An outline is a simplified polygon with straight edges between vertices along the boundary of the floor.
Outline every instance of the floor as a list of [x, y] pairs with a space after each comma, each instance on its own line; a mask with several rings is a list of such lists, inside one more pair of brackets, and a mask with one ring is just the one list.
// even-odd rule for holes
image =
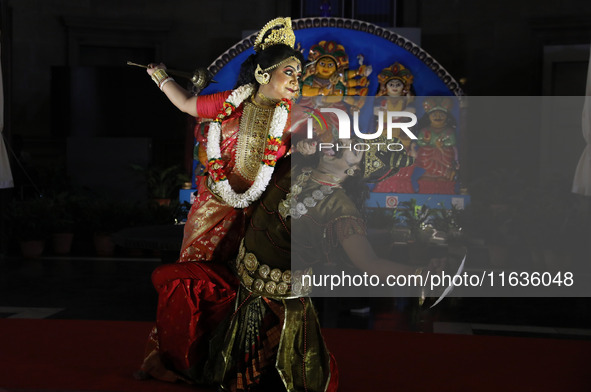
[[[112, 257], [98, 257], [90, 255], [58, 256], [49, 254], [38, 259], [24, 259], [18, 254], [0, 257], [0, 318], [26, 318], [150, 321], [155, 319], [157, 295], [151, 284], [150, 275], [157, 266], [170, 260], [170, 256], [147, 254], [131, 255], [118, 252]], [[433, 309], [419, 307], [416, 298], [350, 298], [322, 299], [314, 300], [324, 327], [390, 330], [403, 330], [423, 332], [523, 336], [591, 340], [591, 298], [447, 298]]]
[[0, 264], [0, 316], [7, 317], [55, 318], [64, 319], [149, 321], [154, 319], [157, 295], [151, 284], [150, 275], [152, 270], [161, 263], [159, 258], [69, 257], [50, 257], [32, 260], [13, 258], [4, 259]]

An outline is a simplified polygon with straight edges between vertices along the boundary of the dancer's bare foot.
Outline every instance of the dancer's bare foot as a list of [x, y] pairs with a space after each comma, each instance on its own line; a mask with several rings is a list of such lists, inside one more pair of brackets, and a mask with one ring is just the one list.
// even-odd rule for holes
[[150, 377], [161, 381], [172, 382], [182, 381], [192, 385], [192, 381], [166, 368], [161, 360], [157, 350], [153, 350], [145, 359], [139, 371], [134, 373], [134, 377], [139, 380], [144, 380], [150, 378]]

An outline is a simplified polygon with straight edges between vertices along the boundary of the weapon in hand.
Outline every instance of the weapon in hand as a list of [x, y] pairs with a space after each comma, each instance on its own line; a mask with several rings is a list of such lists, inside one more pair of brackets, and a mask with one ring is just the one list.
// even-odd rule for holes
[[[171, 75], [182, 77], [190, 80], [195, 87], [199, 90], [203, 89], [212, 82], [217, 83], [216, 81], [212, 79], [213, 75], [205, 68], [197, 68], [193, 73], [171, 69], [166, 69], [166, 72]], [[127, 65], [135, 66], [143, 68], [150, 68], [146, 65], [138, 64], [127, 60]]]
[[[454, 286], [453, 281], [453, 277], [449, 286], [448, 286], [440, 296], [430, 307], [431, 308], [435, 307], [440, 302], [453, 290]], [[454, 276], [460, 276], [464, 268], [465, 263], [466, 259], [467, 253], [465, 253], [461, 263], [457, 271]]]

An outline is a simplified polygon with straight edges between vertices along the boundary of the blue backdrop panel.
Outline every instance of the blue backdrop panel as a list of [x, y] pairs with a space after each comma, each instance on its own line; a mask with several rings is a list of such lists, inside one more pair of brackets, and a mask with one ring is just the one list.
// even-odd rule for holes
[[[452, 112], [457, 122], [456, 135], [460, 133], [459, 102], [463, 93], [459, 85], [440, 64], [421, 48], [408, 39], [386, 29], [366, 22], [339, 18], [307, 18], [292, 21], [296, 37], [296, 45], [300, 45], [303, 54], [306, 58], [311, 47], [322, 40], [332, 40], [344, 46], [349, 59], [349, 69], [357, 69], [359, 65], [357, 55], [364, 55], [364, 64], [372, 66], [373, 70], [370, 76], [369, 95], [360, 118], [360, 128], [373, 131], [372, 126], [363, 124], [374, 124], [373, 115], [373, 97], [377, 92], [379, 86], [377, 76], [381, 70], [399, 61], [414, 74], [413, 86], [416, 97], [414, 105], [418, 119], [424, 114], [422, 103], [425, 96], [456, 96], [456, 101]], [[218, 83], [212, 84], [200, 93], [206, 94], [233, 89], [242, 63], [254, 52], [252, 46], [257, 34], [253, 34], [239, 42], [223, 54], [210, 65], [209, 69]], [[468, 204], [470, 200], [469, 196], [459, 195], [400, 194], [400, 202], [415, 197], [419, 202], [435, 206], [441, 201], [449, 208], [453, 202], [461, 200], [463, 204]], [[372, 193], [368, 206], [376, 206], [387, 207], [386, 198], [395, 195], [386, 193]], [[457, 137], [458, 147], [461, 139]]]
[[[438, 96], [455, 95], [447, 86], [437, 73], [424, 61], [408, 50], [391, 41], [367, 32], [335, 27], [319, 27], [296, 30], [296, 44], [300, 44], [306, 57], [311, 46], [323, 40], [334, 40], [344, 46], [349, 57], [350, 69], [358, 68], [356, 56], [361, 53], [365, 58], [364, 64], [373, 66], [373, 73], [369, 76], [370, 84], [369, 95], [376, 95], [378, 87], [377, 75], [380, 71], [398, 61], [410, 69], [414, 76], [413, 86], [417, 96]], [[215, 74], [215, 79], [218, 83], [212, 84], [203, 90], [203, 94], [229, 90], [233, 88], [242, 62], [255, 51], [251, 47], [237, 54]], [[424, 53], [426, 59], [431, 58], [423, 51], [414, 50], [418, 53]], [[417, 48], [415, 44], [412, 48]]]

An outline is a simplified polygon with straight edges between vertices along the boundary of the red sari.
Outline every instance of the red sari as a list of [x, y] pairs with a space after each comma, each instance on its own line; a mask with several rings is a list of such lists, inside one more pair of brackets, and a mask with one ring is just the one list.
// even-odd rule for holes
[[[198, 193], [187, 219], [181, 251], [180, 261], [207, 261], [220, 258], [225, 259], [233, 254], [213, 254], [222, 248], [220, 244], [222, 240], [226, 241], [223, 248], [230, 249], [235, 253], [238, 246], [237, 242], [242, 232], [244, 210], [235, 209], [226, 204], [211, 193], [207, 186], [207, 176], [201, 176], [198, 181]], [[253, 181], [245, 178], [241, 173], [237, 152], [237, 148], [239, 144], [239, 128], [244, 108], [244, 103], [237, 108], [234, 114], [225, 119], [222, 124], [222, 130], [221, 157], [225, 164], [224, 171], [232, 188], [238, 193], [243, 192], [251, 186]], [[225, 99], [229, 96], [230, 92], [225, 92], [202, 97], [197, 100], [197, 113], [202, 118], [215, 118]], [[290, 140], [289, 121], [284, 131], [281, 148], [278, 153], [278, 158], [282, 158], [289, 149]], [[206, 136], [199, 135], [198, 141], [204, 145], [208, 142]]]
[[[184, 230], [184, 236], [179, 260], [175, 264], [161, 266], [153, 272], [152, 281], [159, 294], [156, 326], [150, 336], [141, 373], [168, 381], [202, 379], [202, 365], [207, 356], [207, 346], [211, 333], [230, 312], [234, 302], [239, 282], [224, 262], [237, 253], [239, 241], [244, 232], [245, 210], [236, 209], [226, 204], [210, 191], [207, 185], [207, 176], [202, 176], [198, 182], [198, 194], [191, 208]], [[231, 186], [238, 194], [251, 187], [253, 180], [245, 179], [245, 170], [239, 166], [246, 160], [240, 154], [239, 147], [245, 148], [245, 140], [240, 138], [240, 126], [245, 104], [243, 103], [222, 122], [221, 157], [225, 164], [224, 170]], [[230, 92], [225, 92], [200, 97], [197, 101], [197, 113], [202, 118], [215, 118]], [[290, 148], [290, 125], [288, 120], [277, 157], [282, 158]], [[206, 143], [206, 136], [197, 139], [202, 143]]]

